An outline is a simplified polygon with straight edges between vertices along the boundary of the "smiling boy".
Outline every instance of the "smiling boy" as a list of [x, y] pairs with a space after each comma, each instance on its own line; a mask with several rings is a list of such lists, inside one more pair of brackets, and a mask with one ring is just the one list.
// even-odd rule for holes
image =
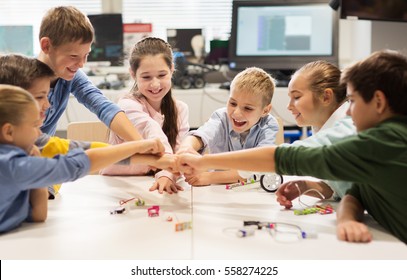
[[57, 127], [57, 122], [65, 110], [71, 93], [72, 93], [79, 102], [83, 104], [91, 111], [97, 115], [99, 119], [126, 141], [142, 139], [140, 135], [119, 107], [107, 99], [97, 87], [93, 85], [86, 75], [81, 69], [86, 62], [94, 39], [94, 30], [88, 18], [80, 11], [74, 7], [70, 6], [61, 6], [50, 9], [45, 15], [42, 20], [39, 35], [41, 49], [38, 59], [48, 65], [54, 72], [57, 78], [52, 83], [48, 98], [50, 103], [50, 107], [47, 111], [45, 120], [41, 130], [50, 135], [54, 135]]
[[[178, 154], [185, 152], [201, 152], [216, 153], [233, 151], [276, 144], [276, 136], [279, 129], [279, 125], [276, 119], [270, 113], [272, 107], [271, 102], [274, 93], [275, 85], [273, 78], [263, 70], [255, 67], [251, 67], [239, 73], [232, 81], [229, 99], [226, 104], [226, 108], [222, 108], [215, 111], [207, 122], [197, 130], [191, 132], [181, 145]], [[236, 182], [243, 179], [236, 170], [224, 170], [226, 171], [206, 172], [186, 176], [186, 181], [192, 185], [203, 185], [229, 183]]]

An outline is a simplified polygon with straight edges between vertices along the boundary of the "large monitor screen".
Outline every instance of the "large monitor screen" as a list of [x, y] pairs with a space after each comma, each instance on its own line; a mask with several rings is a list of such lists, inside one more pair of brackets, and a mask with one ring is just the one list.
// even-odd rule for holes
[[100, 14], [96, 15], [87, 15], [94, 28], [95, 32], [95, 42], [92, 44], [91, 51], [88, 57], [88, 61], [106, 61], [110, 62], [112, 66], [123, 65], [123, 23], [121, 14]]
[[15, 25], [17, 26], [0, 26], [0, 53], [17, 53], [22, 54], [28, 56], [34, 56], [33, 49], [33, 26]]
[[252, 66], [262, 67], [267, 70], [294, 70], [311, 61], [321, 59], [337, 64], [338, 58], [337, 49], [338, 23], [338, 14], [328, 5], [327, 1], [306, 1], [273, 0], [269, 1], [233, 1], [232, 30], [230, 41], [229, 64], [231, 68], [240, 70]]

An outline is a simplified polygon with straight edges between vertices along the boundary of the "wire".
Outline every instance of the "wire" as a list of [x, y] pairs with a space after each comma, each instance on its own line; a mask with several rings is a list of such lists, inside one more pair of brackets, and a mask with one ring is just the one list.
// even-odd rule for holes
[[309, 189], [305, 191], [302, 193], [300, 189], [300, 188], [296, 182], [295, 184], [294, 184], [297, 189], [299, 194], [298, 199], [300, 205], [304, 208], [313, 207], [312, 205], [309, 205], [301, 201], [301, 196], [306, 194], [310, 192], [316, 192], [321, 198], [323, 201], [325, 198], [325, 196], [319, 191], [315, 189]]

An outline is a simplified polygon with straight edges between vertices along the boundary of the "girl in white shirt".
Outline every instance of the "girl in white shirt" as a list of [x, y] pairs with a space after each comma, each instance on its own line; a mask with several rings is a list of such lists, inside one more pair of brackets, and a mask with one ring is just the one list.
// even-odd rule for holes
[[345, 117], [348, 106], [346, 99], [346, 90], [345, 86], [340, 84], [340, 79], [341, 71], [334, 65], [325, 61], [317, 61], [306, 64], [294, 73], [288, 87], [290, 101], [287, 107], [293, 114], [298, 126], [311, 126], [313, 134], [327, 128], [332, 127], [335, 122]]
[[[347, 111], [349, 106], [346, 96], [346, 86], [340, 83], [341, 71], [334, 65], [325, 61], [317, 61], [306, 64], [296, 71], [293, 75], [288, 87], [290, 100], [287, 108], [292, 112], [298, 126], [311, 126], [313, 136], [304, 140], [296, 141], [290, 145], [303, 146], [314, 146], [329, 145], [334, 141], [356, 133], [352, 123], [347, 115]], [[308, 190], [312, 189], [317, 191], [307, 191], [308, 195], [320, 198], [322, 193], [323, 198], [329, 198], [333, 197], [339, 199], [346, 191], [350, 187], [350, 183], [335, 181], [321, 181], [298, 180], [285, 183], [276, 191], [277, 201], [288, 209], [292, 207], [292, 200]]]

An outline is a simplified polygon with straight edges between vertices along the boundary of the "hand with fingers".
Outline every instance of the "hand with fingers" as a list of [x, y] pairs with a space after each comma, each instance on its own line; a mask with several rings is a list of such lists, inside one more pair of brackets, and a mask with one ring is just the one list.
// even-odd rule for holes
[[179, 191], [183, 191], [184, 189], [169, 178], [165, 176], [162, 176], [155, 181], [153, 185], [149, 190], [152, 191], [158, 190], [158, 191], [161, 195], [164, 191], [168, 193], [169, 194], [177, 193]]

